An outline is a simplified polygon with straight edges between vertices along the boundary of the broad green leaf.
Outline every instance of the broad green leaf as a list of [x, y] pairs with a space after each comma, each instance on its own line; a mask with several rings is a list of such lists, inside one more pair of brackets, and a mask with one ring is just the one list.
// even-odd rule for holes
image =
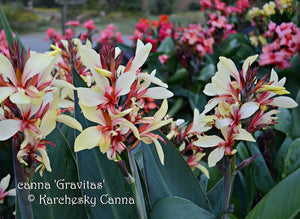
[[298, 105], [296, 108], [292, 109], [292, 119], [291, 134], [294, 138], [299, 137], [300, 137], [300, 92], [298, 92], [298, 94], [296, 98], [296, 103], [297, 101]]
[[215, 75], [216, 70], [216, 66], [212, 63], [211, 63], [209, 64], [208, 64], [203, 68], [200, 70], [200, 73], [198, 77], [197, 76], [197, 80], [206, 81], [207, 81], [212, 77]]
[[276, 120], [278, 124], [274, 126], [274, 129], [282, 132], [288, 134], [290, 131], [292, 120], [291, 114], [288, 109], [280, 108], [279, 109], [277, 109], [281, 112], [278, 114], [277, 115], [278, 119]]
[[298, 138], [294, 140], [289, 147], [289, 148], [284, 161], [284, 168], [283, 177], [285, 177], [295, 170], [300, 167], [300, 138]]
[[222, 214], [223, 202], [224, 181], [224, 178], [221, 178], [210, 190], [207, 194], [207, 196], [209, 200], [211, 206], [213, 210], [214, 215], [219, 216], [219, 218]]
[[282, 177], [283, 176], [281, 176], [284, 170], [285, 160], [287, 154], [293, 140], [290, 136], [287, 136], [284, 141], [281, 145], [276, 155], [274, 163], [274, 167], [276, 168], [278, 175]]
[[173, 41], [170, 37], [166, 37], [160, 45], [157, 50], [157, 52], [163, 52], [165, 54], [169, 54], [173, 51], [175, 46]]
[[[251, 164], [245, 168], [242, 169], [243, 174], [244, 172], [245, 182], [247, 206], [247, 212], [251, 208], [253, 203], [255, 191], [255, 186], [253, 176], [253, 164]], [[242, 142], [240, 142], [236, 148], [238, 152], [237, 152], [240, 159], [242, 161], [249, 158], [250, 156], [247, 149], [245, 144]]]
[[[5, 32], [6, 38], [9, 48], [11, 48], [11, 43], [14, 43], [15, 41], [15, 39], [18, 43], [18, 45], [21, 52], [24, 47], [19, 37], [17, 35], [16, 39], [14, 38], [13, 33], [8, 22], [6, 17], [3, 11], [1, 5], [0, 7], [0, 16], [2, 25]], [[24, 49], [24, 59], [26, 56], [26, 52]]]
[[300, 178], [300, 168], [294, 172], [275, 186], [272, 190], [267, 193], [264, 197], [247, 216], [246, 219], [261, 219], [270, 218], [274, 219], [291, 218], [296, 218], [296, 215], [299, 215], [300, 209], [300, 188], [299, 184]]
[[232, 204], [233, 205], [234, 215], [244, 218], [246, 216], [247, 210], [247, 188], [247, 184], [245, 176], [243, 175], [241, 171], [238, 171], [234, 179], [232, 195], [230, 204]]
[[254, 181], [257, 188], [262, 194], [266, 194], [273, 186], [274, 183], [268, 168], [262, 155], [256, 143], [251, 143], [252, 152], [252, 156], [259, 154], [259, 155], [255, 160], [254, 158], [253, 167], [253, 171]]
[[169, 76], [167, 79], [168, 84], [179, 83], [186, 79], [188, 75], [188, 73], [186, 69], [184, 68], [179, 68], [174, 74]]
[[159, 202], [158, 203], [154, 208], [151, 217], [153, 219], [174, 219], [172, 218], [181, 219], [188, 219], [186, 218], [193, 219], [203, 218], [207, 219], [211, 218], [215, 218], [215, 216], [209, 212], [202, 208], [197, 205], [189, 200], [182, 198], [173, 196], [164, 199]]
[[[148, 145], [142, 143], [142, 146], [144, 158], [144, 168], [146, 183], [148, 194], [150, 201], [152, 207], [156, 205], [161, 199], [172, 196], [176, 196], [184, 198], [190, 200], [201, 207], [209, 211], [211, 211], [207, 198], [204, 192], [199, 183], [193, 174], [193, 173], [183, 158], [177, 150], [171, 143], [169, 140], [164, 137], [166, 144], [162, 146], [164, 152], [165, 160], [164, 165], [162, 165], [159, 159], [154, 144]], [[160, 133], [161, 137], [163, 135]]]
[[[31, 193], [36, 199], [32, 202], [34, 215], [35, 218], [58, 218], [87, 217], [87, 213], [84, 204], [78, 204], [78, 198], [82, 196], [80, 188], [78, 188], [79, 182], [77, 168], [69, 143], [59, 128], [56, 128], [46, 139], [54, 143], [56, 147], [48, 146], [47, 151], [50, 161], [52, 172], [48, 172], [45, 170], [41, 178], [39, 172], [35, 173], [32, 185]], [[72, 199], [76, 200], [76, 204], [72, 204]]]

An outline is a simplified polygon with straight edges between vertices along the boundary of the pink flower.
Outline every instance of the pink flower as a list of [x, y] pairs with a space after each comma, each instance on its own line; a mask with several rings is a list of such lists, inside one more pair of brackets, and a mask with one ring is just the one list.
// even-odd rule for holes
[[78, 21], [69, 21], [65, 23], [65, 26], [71, 26], [76, 27], [80, 26], [80, 22]]
[[167, 60], [168, 60], [169, 56], [165, 54], [161, 55], [158, 57], [158, 58], [161, 64], [166, 64]]
[[83, 25], [83, 27], [89, 30], [89, 31], [93, 31], [91, 30], [95, 29], [95, 27], [94, 20], [90, 20], [86, 21]]

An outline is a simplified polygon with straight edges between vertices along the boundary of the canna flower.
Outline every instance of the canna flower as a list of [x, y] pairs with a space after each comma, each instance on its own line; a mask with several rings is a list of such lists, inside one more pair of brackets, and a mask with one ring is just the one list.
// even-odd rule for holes
[[160, 160], [163, 165], [164, 163], [164, 156], [162, 148], [158, 140], [159, 139], [163, 141], [164, 142], [163, 138], [158, 135], [151, 133], [151, 131], [155, 130], [170, 123], [173, 119], [169, 119], [163, 120], [166, 115], [168, 108], [167, 101], [165, 98], [160, 108], [155, 114], [153, 117], [144, 117], [139, 120], [138, 123], [142, 123], [142, 125], [138, 129], [141, 140], [142, 141], [147, 144], [152, 144], [150, 143], [154, 142]]
[[264, 4], [263, 9], [265, 15], [268, 16], [274, 15], [276, 13], [275, 8], [276, 10], [276, 6], [275, 2], [271, 1], [268, 3]]
[[215, 166], [217, 162], [221, 160], [224, 155], [224, 154], [229, 155], [236, 153], [236, 150], [232, 150], [233, 145], [234, 147], [235, 140], [242, 140], [255, 142], [255, 140], [251, 134], [244, 129], [240, 129], [238, 133], [234, 133], [233, 130], [228, 127], [223, 127], [222, 129], [221, 127], [221, 132], [224, 138], [224, 139], [220, 138], [220, 137], [215, 135], [209, 136], [204, 136], [200, 138], [194, 142], [194, 145], [202, 148], [217, 147], [209, 154], [208, 159], [208, 166], [211, 167]]
[[32, 103], [36, 105], [40, 104], [43, 96], [53, 81], [50, 74], [56, 61], [56, 52], [41, 54], [32, 52], [28, 55], [24, 64], [24, 67], [20, 66], [15, 69], [9, 60], [4, 55], [0, 54], [0, 102], [2, 102], [8, 97], [13, 103], [20, 104], [25, 104]]
[[209, 178], [209, 173], [207, 169], [202, 165], [198, 162], [205, 156], [205, 153], [197, 152], [189, 156], [187, 160], [187, 164], [189, 165], [192, 170], [192, 171], [196, 168], [197, 168], [206, 175], [207, 178]]
[[16, 189], [14, 188], [15, 189], [11, 189], [8, 191], [4, 191], [8, 188], [10, 179], [10, 174], [9, 174], [1, 180], [0, 185], [0, 204], [3, 204], [6, 197], [9, 196], [16, 196]]
[[130, 122], [122, 117], [130, 113], [131, 109], [121, 112], [114, 113], [97, 110], [97, 107], [86, 107], [81, 105], [81, 108], [85, 117], [89, 120], [98, 124], [97, 126], [92, 126], [82, 131], [82, 133], [77, 137], [75, 141], [74, 147], [75, 153], [85, 149], [91, 149], [97, 146], [99, 146], [101, 153], [107, 153], [108, 159], [117, 160], [117, 151], [119, 154], [126, 149], [125, 140], [124, 136], [132, 132], [137, 139], [141, 139], [139, 133], [136, 127]]
[[[163, 150], [158, 140], [165, 141], [158, 135], [151, 132], [171, 122], [171, 119], [164, 119], [168, 108], [166, 100], [164, 100], [159, 110], [152, 116], [147, 117], [143, 114], [146, 112], [145, 105], [148, 98], [157, 99], [165, 99], [172, 96], [174, 94], [166, 89], [168, 86], [159, 79], [155, 77], [155, 70], [150, 74], [142, 72], [140, 69], [146, 60], [152, 48], [151, 44], [144, 45], [141, 41], [138, 41], [134, 58], [130, 59], [126, 66], [121, 65], [122, 52], [117, 48], [110, 46], [104, 47], [103, 51], [100, 55], [88, 53], [90, 47], [78, 44], [81, 55], [87, 57], [82, 57], [83, 64], [91, 71], [95, 82], [91, 88], [78, 88], [79, 103], [85, 117], [89, 120], [95, 122], [98, 126], [93, 126], [86, 129], [75, 139], [75, 151], [77, 152], [86, 149], [90, 149], [98, 146], [101, 152], [107, 154], [108, 159], [117, 161], [120, 160], [120, 155], [128, 146], [132, 150], [141, 141], [149, 144], [154, 143], [161, 161], [163, 164]], [[159, 85], [155, 87], [148, 87], [152, 84]]]

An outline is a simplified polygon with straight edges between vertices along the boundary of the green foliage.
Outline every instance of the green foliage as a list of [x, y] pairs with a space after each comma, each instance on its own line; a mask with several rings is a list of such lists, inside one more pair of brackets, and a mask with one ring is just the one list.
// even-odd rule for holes
[[177, 150], [171, 143], [165, 138], [166, 143], [163, 147], [165, 158], [165, 162], [163, 166], [159, 159], [154, 145], [148, 145], [142, 144], [144, 175], [145, 173], [145, 181], [150, 202], [151, 206], [153, 207], [161, 200], [167, 197], [176, 196], [188, 199], [207, 211], [211, 211], [206, 195], [187, 164]]
[[[10, 25], [14, 31], [25, 31], [29, 28], [33, 28], [38, 20], [38, 16], [35, 14], [31, 12], [25, 10], [24, 6], [20, 5], [22, 4], [18, 4], [10, 3], [12, 4], [3, 5], [2, 7], [4, 12], [6, 16], [8, 21], [9, 21]], [[3, 26], [0, 27], [3, 28]]]
[[255, 207], [247, 216], [246, 219], [269, 218], [279, 219], [284, 218], [296, 218], [296, 217], [300, 211], [299, 201], [300, 195], [300, 189], [299, 185], [300, 175], [300, 169], [299, 169], [290, 175], [271, 190]]
[[173, 196], [174, 197], [169, 197], [162, 200], [155, 206], [152, 212], [151, 218], [156, 219], [162, 219], [160, 218], [169, 219], [175, 218], [180, 219], [189, 218], [193, 219], [200, 218], [212, 219], [216, 217], [215, 216], [209, 212], [198, 206], [189, 200]]
[[175, 1], [178, 1], [176, 0], [163, 0], [165, 1], [157, 0], [151, 0], [149, 4], [150, 8], [150, 13], [153, 14], [169, 14], [173, 11], [173, 7], [172, 7]]

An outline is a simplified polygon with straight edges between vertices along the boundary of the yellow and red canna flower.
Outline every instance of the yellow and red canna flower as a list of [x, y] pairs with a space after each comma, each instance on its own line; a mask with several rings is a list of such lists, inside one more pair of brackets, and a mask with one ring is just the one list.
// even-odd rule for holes
[[[0, 102], [3, 102], [8, 96], [12, 102], [18, 104], [25, 104], [32, 103], [38, 105], [41, 103], [43, 95], [48, 91], [53, 79], [50, 74], [53, 68], [56, 61], [56, 57], [57, 51], [43, 54], [33, 52], [29, 52], [24, 62], [24, 66], [20, 65], [16, 67], [14, 67], [8, 58], [1, 54], [0, 55]], [[24, 61], [18, 60], [22, 63]]]
[[227, 127], [223, 127], [222, 129], [221, 127], [221, 132], [224, 138], [225, 139], [223, 139], [216, 135], [206, 136], [201, 137], [197, 140], [193, 142], [194, 145], [202, 148], [206, 148], [218, 146], [209, 154], [208, 159], [208, 163], [209, 167], [211, 167], [215, 166], [218, 161], [221, 160], [224, 155], [231, 155], [235, 153], [236, 151], [232, 149], [236, 140], [240, 140], [249, 141], [255, 142], [255, 140], [251, 134], [244, 129], [240, 129], [238, 133], [234, 133], [232, 128]]

